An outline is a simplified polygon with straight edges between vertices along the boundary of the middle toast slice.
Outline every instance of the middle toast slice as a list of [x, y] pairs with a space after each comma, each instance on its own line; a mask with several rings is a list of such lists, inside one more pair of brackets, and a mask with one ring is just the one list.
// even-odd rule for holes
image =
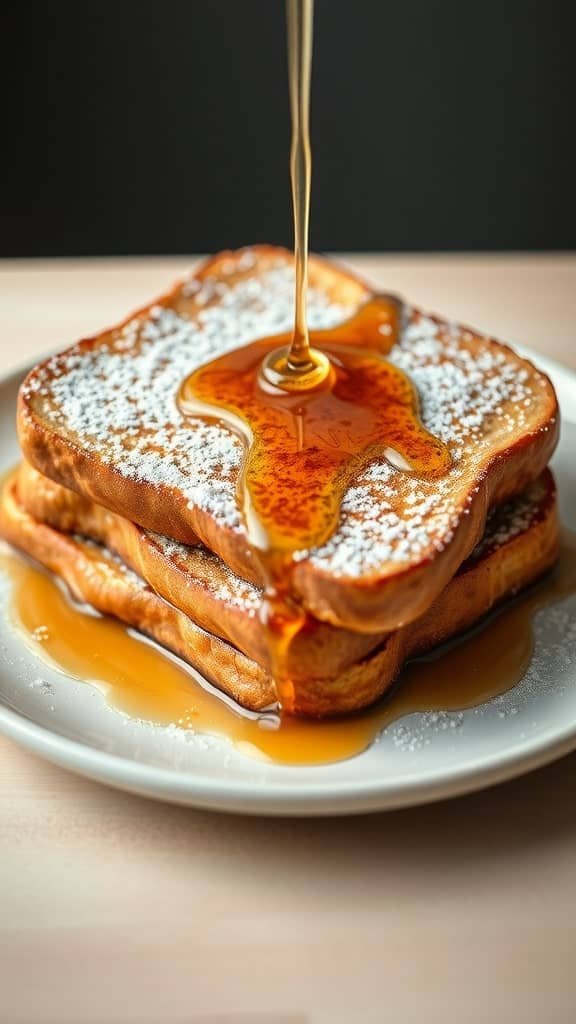
[[[271, 669], [269, 651], [260, 616], [263, 602], [262, 591], [231, 572], [220, 559], [201, 544], [186, 546], [146, 530], [50, 480], [24, 462], [17, 474], [18, 501], [28, 515], [60, 532], [89, 539], [112, 551], [162, 598], [207, 632], [232, 645], [267, 671]], [[386, 636], [386, 632], [361, 633], [335, 627], [308, 616], [305, 625], [293, 640], [288, 652], [287, 670], [294, 681], [333, 680], [378, 649]], [[548, 471], [521, 496], [490, 514], [488, 536], [504, 534], [509, 538], [526, 527], [526, 519], [534, 518], [534, 510], [548, 505], [555, 495], [552, 479]]]

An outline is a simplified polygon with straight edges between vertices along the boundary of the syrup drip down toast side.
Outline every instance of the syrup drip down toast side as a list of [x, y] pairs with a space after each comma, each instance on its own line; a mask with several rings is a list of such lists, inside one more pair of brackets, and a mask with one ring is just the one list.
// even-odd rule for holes
[[[376, 648], [331, 676], [315, 674], [317, 662], [312, 662], [309, 675], [302, 674], [294, 680], [296, 714], [321, 718], [366, 707], [388, 690], [407, 658], [425, 651], [470, 627], [495, 605], [540, 577], [555, 561], [559, 547], [555, 487], [549, 470], [520, 497], [493, 511], [481, 542], [422, 618], [382, 638]], [[275, 685], [266, 667], [226, 640], [207, 631], [189, 614], [163, 598], [113, 551], [89, 537], [94, 524], [85, 519], [86, 536], [64, 532], [31, 516], [20, 500], [17, 473], [4, 484], [0, 505], [0, 535], [65, 581], [74, 598], [141, 631], [194, 666], [206, 678], [245, 707], [258, 712], [275, 704]], [[246, 610], [237, 610], [238, 622], [251, 620]], [[220, 576], [222, 606], [229, 600]], [[174, 572], [164, 551], [166, 572]], [[48, 500], [44, 505], [48, 518], [52, 515]], [[181, 595], [185, 590], [180, 581], [177, 590]], [[70, 529], [74, 524], [62, 517]]]

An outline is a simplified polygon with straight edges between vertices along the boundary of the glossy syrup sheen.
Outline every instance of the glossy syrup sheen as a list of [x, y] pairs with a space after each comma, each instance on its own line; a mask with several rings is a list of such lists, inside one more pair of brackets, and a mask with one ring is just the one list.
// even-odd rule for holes
[[336, 528], [342, 498], [353, 477], [374, 458], [384, 456], [397, 466], [425, 477], [444, 474], [451, 464], [447, 447], [424, 428], [419, 419], [417, 392], [408, 377], [385, 357], [397, 336], [400, 311], [396, 300], [381, 296], [368, 302], [353, 319], [331, 330], [313, 332], [312, 340], [331, 360], [331, 376], [319, 388], [303, 394], [264, 388], [259, 380], [262, 361], [284, 338], [265, 339], [231, 352], [196, 370], [182, 385], [178, 399], [185, 414], [218, 417], [244, 436], [247, 451], [241, 479], [239, 500], [244, 513], [249, 537], [257, 548], [289, 554], [323, 544]]
[[405, 667], [392, 694], [369, 711], [334, 720], [308, 721], [289, 716], [254, 715], [246, 712], [213, 689], [185, 665], [116, 621], [74, 606], [52, 576], [10, 551], [0, 555], [0, 565], [12, 580], [12, 618], [34, 651], [65, 674], [98, 684], [113, 707], [132, 716], [163, 725], [174, 724], [197, 733], [225, 737], [244, 755], [290, 765], [331, 763], [361, 753], [389, 723], [414, 712], [459, 710], [476, 706], [513, 688], [524, 676], [533, 652], [533, 617], [538, 610], [576, 592], [576, 543], [574, 535], [564, 534], [558, 565], [546, 578], [464, 637]]

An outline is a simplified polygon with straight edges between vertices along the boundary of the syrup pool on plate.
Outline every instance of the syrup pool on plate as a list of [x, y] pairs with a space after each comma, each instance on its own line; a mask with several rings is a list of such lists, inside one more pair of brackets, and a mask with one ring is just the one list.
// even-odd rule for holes
[[363, 752], [390, 723], [415, 712], [456, 711], [479, 705], [513, 688], [526, 674], [533, 652], [533, 620], [537, 611], [576, 592], [576, 535], [564, 532], [559, 562], [549, 575], [463, 637], [405, 667], [391, 695], [367, 711], [335, 720], [308, 721], [291, 716], [259, 715], [246, 712], [205, 683], [197, 673], [112, 618], [101, 616], [75, 605], [52, 576], [7, 548], [0, 556], [0, 566], [12, 583], [11, 613], [14, 623], [36, 654], [51, 666], [82, 682], [92, 683], [103, 689], [112, 708], [159, 725], [175, 725], [195, 733], [224, 737], [245, 755], [287, 765], [332, 763]]

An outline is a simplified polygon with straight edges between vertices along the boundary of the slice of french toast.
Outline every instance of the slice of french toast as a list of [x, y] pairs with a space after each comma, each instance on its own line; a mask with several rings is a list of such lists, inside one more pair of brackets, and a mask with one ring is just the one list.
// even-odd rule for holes
[[[366, 707], [388, 690], [407, 658], [427, 650], [471, 626], [500, 601], [535, 580], [552, 565], [557, 556], [558, 536], [555, 489], [549, 470], [524, 495], [493, 514], [480, 544], [422, 618], [386, 636], [375, 650], [329, 678], [308, 674], [295, 679], [295, 713], [308, 716], [325, 717]], [[75, 598], [140, 630], [190, 663], [215, 685], [249, 709], [260, 710], [275, 702], [275, 689], [271, 677], [262, 665], [219, 637], [206, 631], [189, 615], [161, 597], [107, 548], [74, 534], [66, 534], [32, 517], [19, 502], [17, 477], [14, 473], [4, 485], [0, 502], [0, 535], [63, 579]]]
[[[25, 380], [19, 398], [18, 425], [23, 454], [40, 472], [147, 529], [191, 545], [199, 539], [241, 577], [260, 584], [259, 571], [250, 551], [235, 494], [244, 451], [241, 440], [220, 423], [183, 418], [175, 402], [178, 388], [189, 373], [225, 351], [291, 328], [293, 312], [293, 267], [290, 253], [269, 246], [220, 254], [168, 293], [120, 325], [41, 363]], [[449, 447], [453, 467], [440, 480], [413, 476], [380, 459], [361, 472], [345, 495], [337, 530], [322, 547], [300, 553], [290, 580], [294, 598], [318, 619], [360, 632], [391, 631], [423, 614], [482, 536], [489, 507], [521, 492], [545, 468], [557, 441], [559, 408], [549, 379], [506, 346], [467, 328], [406, 308], [401, 336], [388, 357], [406, 372], [418, 390], [423, 425]], [[316, 327], [329, 327], [346, 319], [373, 294], [359, 279], [330, 263], [313, 257], [310, 263], [310, 323]]]

